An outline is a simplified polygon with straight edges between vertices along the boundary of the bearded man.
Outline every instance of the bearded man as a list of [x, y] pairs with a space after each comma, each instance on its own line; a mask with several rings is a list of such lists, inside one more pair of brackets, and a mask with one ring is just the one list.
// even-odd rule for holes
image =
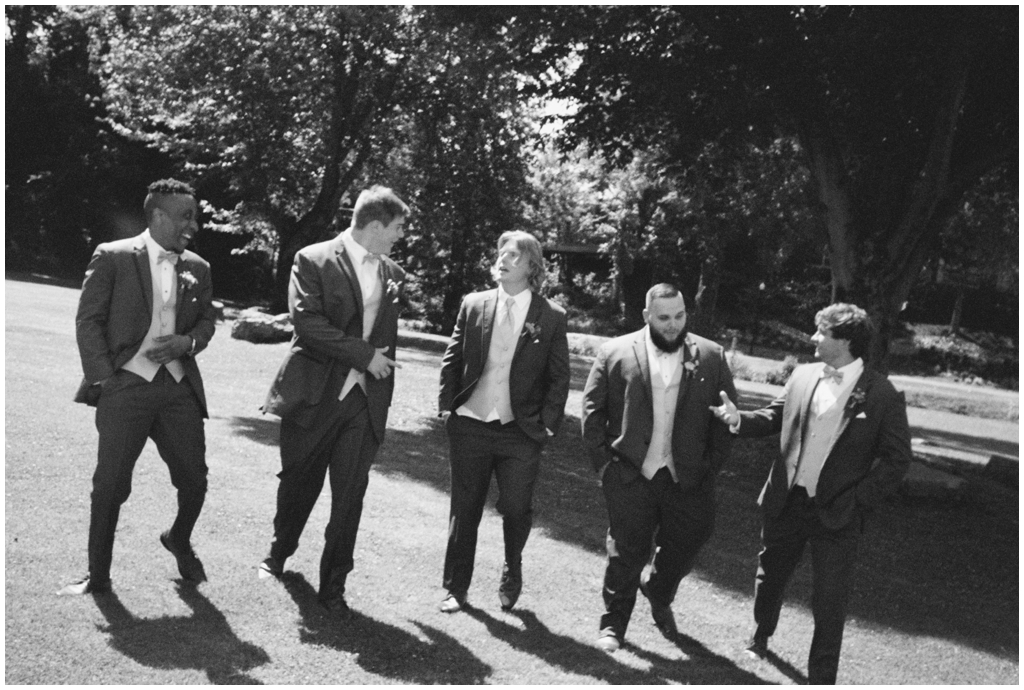
[[[691, 571], [699, 551], [713, 533], [715, 479], [730, 451], [731, 435], [726, 424], [716, 418], [709, 407], [719, 401], [719, 390], [735, 397], [733, 380], [721, 346], [686, 331], [686, 305], [677, 287], [662, 283], [648, 290], [643, 316], [647, 325], [639, 331], [606, 342], [596, 357], [583, 393], [582, 432], [594, 469], [598, 472], [606, 501], [610, 524], [607, 537], [608, 560], [603, 589], [605, 612], [601, 619], [597, 646], [612, 654], [622, 643], [639, 589], [650, 602], [654, 622], [663, 635], [672, 639], [678, 632], [671, 608], [680, 580]], [[651, 556], [652, 540], [657, 551], [648, 577], [641, 581], [641, 575]]]

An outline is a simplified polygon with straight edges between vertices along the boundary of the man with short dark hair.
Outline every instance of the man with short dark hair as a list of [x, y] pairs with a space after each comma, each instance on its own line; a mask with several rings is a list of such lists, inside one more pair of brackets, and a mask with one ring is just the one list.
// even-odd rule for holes
[[493, 275], [499, 288], [467, 295], [462, 302], [453, 335], [441, 363], [439, 413], [446, 415], [451, 467], [451, 510], [443, 579], [447, 593], [440, 610], [451, 614], [464, 608], [473, 572], [478, 529], [493, 473], [499, 490], [497, 509], [502, 516], [505, 558], [498, 595], [502, 609], [512, 609], [522, 592], [522, 554], [532, 526], [532, 498], [544, 444], [560, 429], [570, 378], [566, 312], [560, 306], [538, 294], [546, 274], [541, 247], [535, 237], [523, 231], [509, 231], [499, 237]]
[[303, 530], [330, 469], [331, 509], [320, 566], [319, 602], [342, 621], [352, 617], [345, 596], [347, 574], [353, 569], [353, 554], [370, 468], [383, 439], [393, 391], [398, 318], [405, 273], [388, 255], [394, 243], [404, 236], [404, 223], [410, 209], [387, 187], [375, 186], [359, 193], [349, 228], [331, 240], [306, 247], [296, 254], [289, 284], [289, 307], [295, 329], [291, 345], [268, 394], [263, 411], [281, 416], [280, 449], [282, 467], [270, 554], [259, 566], [260, 577], [280, 577], [286, 560], [296, 551]]
[[[715, 479], [729, 453], [731, 437], [726, 426], [715, 419], [708, 408], [721, 390], [734, 391], [733, 380], [720, 345], [687, 332], [685, 299], [673, 285], [659, 284], [648, 290], [644, 312], [645, 329], [605, 342], [595, 360], [583, 392], [582, 428], [584, 441], [603, 487], [610, 522], [607, 538], [608, 561], [603, 588], [605, 612], [601, 619], [597, 646], [610, 653], [617, 651], [623, 641], [639, 589], [650, 601], [654, 622], [663, 635], [672, 639], [678, 632], [671, 607], [681, 579], [691, 571], [700, 549], [712, 534], [715, 506]], [[642, 572], [650, 557], [654, 538], [656, 551], [649, 577], [641, 583]]]
[[782, 394], [767, 407], [753, 412], [739, 412], [726, 393], [721, 393], [721, 404], [711, 409], [740, 436], [762, 436], [780, 433], [781, 455], [775, 462], [759, 498], [764, 520], [755, 589], [754, 617], [757, 628], [747, 647], [752, 656], [765, 657], [779, 618], [785, 586], [801, 558], [806, 545], [810, 544], [813, 568], [812, 611], [815, 623], [808, 664], [808, 679], [811, 684], [835, 684], [847, 605], [858, 545], [866, 515], [897, 487], [912, 459], [905, 399], [881, 373], [865, 368], [864, 360], [873, 330], [866, 311], [854, 305], [838, 303], [819, 311], [814, 320], [818, 329], [812, 339], [820, 362], [796, 367]]
[[203, 419], [208, 416], [203, 384], [194, 356], [205, 348], [216, 330], [209, 263], [185, 248], [198, 232], [198, 210], [193, 188], [177, 180], [162, 180], [151, 184], [144, 205], [148, 228], [138, 237], [98, 245], [86, 272], [76, 319], [76, 335], [85, 376], [74, 400], [95, 406], [99, 443], [97, 467], [93, 477], [89, 539], [89, 576], [62, 589], [60, 595], [110, 592], [112, 550], [120, 508], [130, 495], [132, 471], [148, 437], [152, 439], [168, 468], [178, 495], [178, 515], [172, 527], [160, 536], [161, 544], [175, 556], [181, 577], [196, 584], [206, 579], [204, 568], [191, 547], [191, 535], [203, 505], [207, 486]]

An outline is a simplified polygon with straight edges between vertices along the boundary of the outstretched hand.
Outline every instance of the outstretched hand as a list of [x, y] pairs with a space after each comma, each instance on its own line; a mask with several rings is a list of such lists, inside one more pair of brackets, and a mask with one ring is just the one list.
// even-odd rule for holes
[[367, 367], [366, 371], [379, 380], [390, 376], [395, 368], [402, 368], [395, 360], [388, 358], [385, 354], [388, 348], [384, 347], [378, 347], [371, 361]]
[[719, 406], [709, 406], [709, 408], [715, 415], [719, 419], [731, 427], [738, 425], [740, 418], [737, 408], [724, 391], [720, 391], [720, 396], [723, 404]]

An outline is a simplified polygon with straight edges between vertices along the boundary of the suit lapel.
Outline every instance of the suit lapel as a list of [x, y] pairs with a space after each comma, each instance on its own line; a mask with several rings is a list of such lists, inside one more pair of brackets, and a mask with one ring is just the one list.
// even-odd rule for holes
[[686, 363], [693, 363], [693, 376], [696, 376], [699, 370], [699, 350], [696, 344], [688, 333], [684, 342], [683, 349], [683, 358], [679, 365], [681, 367], [680, 374], [679, 390], [677, 398], [676, 419], [680, 419], [682, 410], [684, 409], [685, 403], [690, 390], [691, 377], [687, 375]]
[[342, 272], [348, 279], [360, 319], [361, 320], [363, 315], [364, 307], [362, 295], [362, 290], [352, 261], [339, 234], [336, 240], [336, 255]]
[[154, 300], [152, 275], [148, 253], [145, 241], [141, 234], [136, 239], [133, 249], [135, 263], [138, 277], [140, 282], [149, 319], [152, 319], [153, 301]]
[[865, 398], [870, 390], [873, 381], [871, 378], [872, 375], [866, 367], [862, 373], [857, 382], [850, 391], [837, 402], [837, 404], [843, 404], [844, 408], [842, 414], [837, 430], [833, 437], [825, 456], [823, 463], [827, 461], [834, 447], [845, 431], [849, 424], [852, 417], [852, 411], [849, 407], [849, 401], [858, 391], [862, 391]]
[[492, 335], [492, 328], [495, 321], [497, 298], [497, 289], [487, 293], [484, 297], [482, 306], [481, 323], [481, 356], [480, 361], [483, 362], [488, 353]]
[[811, 412], [811, 405], [815, 388], [820, 378], [820, 373], [825, 364], [819, 366], [808, 370], [806, 377], [800, 383], [799, 389], [794, 385], [794, 393], [798, 395], [799, 405], [799, 416], [796, 420], [796, 432], [799, 437], [796, 449], [796, 456], [790, 463], [787, 458], [786, 466], [788, 487], [792, 488], [798, 471], [802, 453], [802, 448], [804, 440], [803, 435], [807, 430]]
[[653, 401], [651, 387], [651, 375], [647, 352], [645, 337], [645, 331], [641, 330], [638, 335], [634, 340], [633, 347], [635, 357], [644, 382], [643, 388], [647, 396], [649, 401]]
[[527, 342], [530, 340], [529, 331], [525, 324], [532, 324], [537, 325], [541, 317], [542, 306], [541, 303], [542, 298], [537, 294], [532, 294], [531, 300], [524, 323], [523, 327], [520, 332], [513, 358], [513, 365]]

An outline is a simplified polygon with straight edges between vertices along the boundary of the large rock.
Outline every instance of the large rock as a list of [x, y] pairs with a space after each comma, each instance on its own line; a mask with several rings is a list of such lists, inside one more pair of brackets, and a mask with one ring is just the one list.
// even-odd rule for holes
[[291, 321], [290, 314], [285, 313], [275, 316], [262, 312], [254, 308], [241, 311], [232, 326], [231, 336], [236, 339], [244, 340], [255, 343], [274, 343], [287, 341], [291, 339], [294, 329]]

